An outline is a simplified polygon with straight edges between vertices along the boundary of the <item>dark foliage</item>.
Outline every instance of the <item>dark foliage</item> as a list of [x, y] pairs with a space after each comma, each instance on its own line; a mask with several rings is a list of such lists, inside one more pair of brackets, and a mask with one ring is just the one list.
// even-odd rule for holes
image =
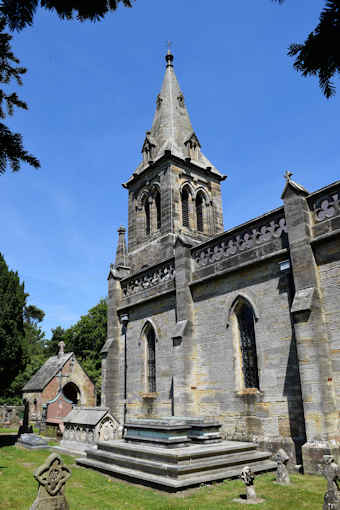
[[49, 356], [56, 355], [58, 351], [58, 344], [62, 339], [65, 344], [65, 352], [74, 352], [78, 360], [96, 386], [97, 394], [100, 394], [101, 380], [101, 358], [100, 351], [106, 341], [107, 331], [107, 305], [106, 300], [102, 299], [97, 305], [90, 309], [86, 315], [82, 316], [78, 322], [67, 329], [64, 329], [59, 326], [52, 331], [52, 338], [46, 343]]
[[23, 312], [27, 295], [24, 289], [24, 283], [20, 283], [18, 273], [9, 270], [2, 254], [0, 254], [0, 350], [1, 354], [0, 361], [0, 393], [4, 392], [8, 387], [15, 377], [23, 367], [23, 359], [24, 327]]
[[[4, 174], [8, 165], [15, 171], [19, 171], [21, 162], [25, 162], [36, 168], [40, 167], [39, 161], [24, 149], [21, 135], [17, 133], [13, 133], [7, 126], [0, 122], [0, 174]], [[13, 79], [18, 85], [22, 84], [21, 76], [26, 72], [25, 68], [15, 65], [20, 63], [11, 50], [10, 43], [12, 37], [8, 34], [3, 32], [6, 22], [3, 17], [0, 21], [0, 83], [7, 85]], [[3, 119], [8, 115], [13, 115], [14, 107], [21, 108], [27, 110], [27, 104], [20, 100], [15, 92], [6, 94], [4, 90], [0, 89], [0, 118]]]
[[98, 21], [104, 18], [106, 14], [117, 9], [120, 3], [127, 7], [132, 7], [134, 0], [43, 0], [3, 0], [0, 8], [11, 30], [21, 30], [25, 27], [33, 24], [34, 16], [38, 6], [56, 12], [61, 19], [71, 19], [75, 18], [81, 21], [89, 20], [94, 21]]
[[34, 305], [27, 305], [26, 301], [29, 294], [25, 293], [24, 282], [21, 283], [17, 272], [9, 270], [3, 256], [0, 253], [0, 373], [0, 403], [20, 404], [22, 399], [21, 392], [23, 386], [46, 359], [45, 335], [38, 325], [44, 317], [45, 313]]
[[[335, 95], [335, 87], [331, 80], [336, 75], [340, 73], [340, 0], [327, 0], [325, 8], [321, 11], [319, 23], [303, 44], [290, 44], [288, 55], [296, 58], [294, 64], [295, 69], [304, 76], [318, 76], [321, 90], [327, 99]], [[285, 0], [273, 0], [281, 3]]]

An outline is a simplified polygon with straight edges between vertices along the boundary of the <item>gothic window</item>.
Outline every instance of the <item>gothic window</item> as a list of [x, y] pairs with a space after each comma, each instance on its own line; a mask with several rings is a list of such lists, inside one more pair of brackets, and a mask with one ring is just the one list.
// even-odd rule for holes
[[203, 212], [203, 197], [202, 193], [198, 192], [196, 199], [196, 213], [197, 229], [200, 233], [204, 231]]
[[188, 188], [184, 188], [181, 195], [182, 209], [182, 225], [185, 227], [189, 228], [190, 224], [189, 223], [189, 193], [187, 189]]
[[151, 230], [151, 225], [150, 210], [150, 206], [149, 199], [147, 196], [144, 200], [144, 204], [145, 222], [145, 231], [146, 235], [149, 235]]
[[160, 230], [161, 226], [161, 201], [160, 192], [157, 190], [155, 194], [155, 198], [156, 214], [156, 218], [157, 230]]
[[259, 388], [259, 383], [257, 359], [256, 344], [254, 322], [254, 314], [252, 309], [248, 303], [242, 301], [236, 309], [236, 314], [240, 337], [240, 345], [242, 357], [242, 365], [244, 384], [245, 388]]
[[147, 360], [146, 367], [147, 389], [148, 392], [152, 393], [156, 392], [156, 367], [155, 344], [155, 332], [152, 326], [149, 326], [146, 333], [146, 340], [147, 344], [146, 347], [147, 351], [146, 362]]

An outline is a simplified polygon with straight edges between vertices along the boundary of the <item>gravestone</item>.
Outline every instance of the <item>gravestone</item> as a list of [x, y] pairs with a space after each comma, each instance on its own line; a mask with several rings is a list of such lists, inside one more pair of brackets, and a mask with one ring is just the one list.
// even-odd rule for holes
[[62, 451], [70, 453], [85, 453], [85, 450], [91, 447], [94, 447], [97, 441], [112, 441], [121, 437], [121, 429], [118, 422], [110, 415], [109, 408], [103, 407], [75, 407], [63, 420], [64, 429], [63, 433], [63, 437], [59, 447], [54, 447], [54, 451]]
[[47, 458], [46, 462], [35, 471], [34, 476], [39, 483], [38, 496], [29, 510], [69, 510], [69, 506], [65, 497], [64, 492], [65, 483], [71, 475], [70, 469], [65, 465], [60, 457], [56, 454], [52, 454]]
[[233, 501], [240, 503], [249, 504], [257, 504], [265, 501], [261, 498], [257, 497], [254, 485], [255, 476], [253, 472], [249, 466], [245, 466], [242, 470], [240, 477], [244, 483], [246, 487], [246, 495], [239, 498], [235, 498]]
[[32, 449], [41, 449], [48, 448], [48, 443], [46, 440], [39, 436], [35, 434], [31, 433], [24, 433], [26, 434], [21, 434], [16, 444], [25, 448]]
[[287, 453], [282, 449], [280, 449], [274, 457], [274, 461], [277, 463], [277, 467], [276, 482], [281, 485], [289, 485], [290, 483], [290, 479], [287, 467], [287, 465], [289, 461], [289, 457]]
[[324, 498], [323, 510], [340, 510], [340, 498], [338, 482], [340, 473], [338, 465], [336, 464], [332, 455], [323, 455], [323, 463], [319, 467], [321, 472], [327, 480], [328, 486]]
[[33, 433], [33, 428], [29, 424], [29, 401], [25, 399], [23, 400], [24, 406], [24, 414], [22, 423], [19, 428], [18, 432], [18, 436], [22, 436], [20, 435], [25, 434]]
[[39, 449], [48, 448], [48, 442], [41, 437], [33, 433], [33, 428], [29, 424], [29, 401], [24, 399], [24, 403], [25, 407], [23, 421], [19, 428], [18, 435], [18, 439], [16, 444], [25, 448], [32, 449]]

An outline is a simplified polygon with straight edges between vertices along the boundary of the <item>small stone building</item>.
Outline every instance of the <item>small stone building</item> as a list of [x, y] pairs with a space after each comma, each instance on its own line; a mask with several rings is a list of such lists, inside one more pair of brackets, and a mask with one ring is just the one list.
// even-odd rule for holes
[[102, 405], [110, 407], [112, 413], [122, 424], [128, 418], [173, 416], [212, 417], [221, 422], [224, 436], [229, 439], [257, 441], [266, 449], [274, 451], [283, 446], [297, 464], [303, 463], [306, 472], [316, 472], [324, 454], [329, 453], [340, 459], [340, 180], [312, 193], [296, 183], [288, 171], [282, 195], [278, 189], [278, 207], [225, 232], [223, 226], [221, 183], [226, 179], [202, 153], [201, 144], [192, 127], [183, 96], [174, 72], [173, 56], [168, 52], [165, 75], [161, 91], [156, 100], [156, 109], [151, 130], [147, 131], [142, 150], [143, 160], [123, 186], [128, 192], [128, 250], [125, 244], [125, 229], [120, 227], [116, 259], [108, 274], [108, 329], [107, 340], [102, 350]]
[[62, 422], [64, 417], [76, 406], [84, 406], [88, 407], [96, 405], [95, 386], [81, 366], [72, 352], [68, 353], [63, 353], [63, 346], [61, 345], [58, 355], [50, 357], [25, 385], [23, 389], [23, 398], [29, 400], [30, 418], [33, 422], [37, 422], [43, 419], [48, 424], [58, 424]]

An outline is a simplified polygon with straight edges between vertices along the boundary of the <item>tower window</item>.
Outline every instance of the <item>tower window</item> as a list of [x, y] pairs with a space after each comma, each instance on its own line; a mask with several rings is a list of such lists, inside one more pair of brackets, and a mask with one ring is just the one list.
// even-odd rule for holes
[[157, 229], [160, 230], [161, 226], [161, 201], [160, 192], [158, 191], [156, 191], [155, 197], [156, 215]]
[[149, 199], [150, 198], [146, 197], [144, 203], [145, 221], [145, 231], [146, 235], [149, 235], [151, 230], [150, 212], [150, 208]]
[[190, 224], [189, 223], [189, 194], [187, 189], [183, 189], [181, 197], [182, 207], [182, 225], [189, 228]]
[[240, 345], [242, 356], [242, 365], [244, 381], [245, 388], [259, 388], [259, 383], [257, 359], [256, 344], [254, 322], [254, 315], [252, 309], [248, 304], [244, 302], [240, 304], [236, 313], [240, 335]]
[[203, 221], [203, 200], [202, 193], [198, 193], [197, 197], [196, 198], [196, 215], [197, 225], [197, 229], [199, 232], [203, 232], [204, 228]]

